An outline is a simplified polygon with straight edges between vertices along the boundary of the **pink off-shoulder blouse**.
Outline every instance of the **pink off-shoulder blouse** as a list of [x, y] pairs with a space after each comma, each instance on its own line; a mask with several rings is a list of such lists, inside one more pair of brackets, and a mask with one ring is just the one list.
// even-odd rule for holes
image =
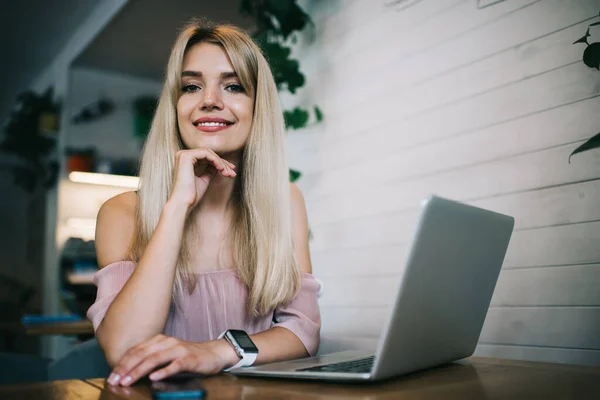
[[[312, 275], [303, 273], [301, 289], [298, 295], [286, 306], [277, 308], [269, 316], [255, 317], [248, 314], [246, 306], [247, 289], [239, 279], [235, 270], [223, 270], [198, 274], [197, 285], [192, 293], [178, 293], [171, 304], [165, 328], [163, 333], [186, 341], [199, 342], [217, 339], [222, 332], [228, 329], [241, 329], [252, 335], [276, 326], [288, 329], [298, 337], [310, 355], [314, 355], [318, 352], [321, 322], [317, 296], [320, 284]], [[103, 319], [110, 305], [134, 271], [136, 264], [131, 261], [121, 261], [110, 264], [98, 271], [94, 277], [94, 282], [98, 289], [95, 303], [89, 308], [87, 315], [96, 330]]]

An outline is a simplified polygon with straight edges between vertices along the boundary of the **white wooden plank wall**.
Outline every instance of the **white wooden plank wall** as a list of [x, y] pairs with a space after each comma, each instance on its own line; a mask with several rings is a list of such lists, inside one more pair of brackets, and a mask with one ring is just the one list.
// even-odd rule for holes
[[[320, 301], [323, 320], [323, 352], [357, 346], [374, 348], [403, 267], [402, 263], [416, 220], [419, 201], [430, 192], [515, 216], [515, 230], [480, 340], [476, 355], [593, 365], [600, 365], [600, 152], [582, 153], [567, 163], [569, 152], [600, 130], [600, 74], [581, 63], [583, 46], [571, 44], [585, 33], [589, 23], [596, 22], [600, 4], [597, 0], [506, 0], [478, 10], [477, 0], [350, 0], [303, 2], [316, 21], [315, 42], [300, 44], [298, 52], [309, 81], [300, 94], [301, 102], [321, 105], [326, 122], [288, 135], [290, 165], [305, 173], [299, 184], [306, 198], [313, 238], [311, 244], [314, 274], [324, 281], [324, 293]], [[591, 39], [600, 40], [600, 29], [594, 34]]]

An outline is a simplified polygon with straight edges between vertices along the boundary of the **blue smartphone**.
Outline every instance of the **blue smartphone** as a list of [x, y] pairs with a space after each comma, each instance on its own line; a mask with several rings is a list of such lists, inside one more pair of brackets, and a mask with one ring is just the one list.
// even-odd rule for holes
[[171, 399], [203, 399], [207, 392], [200, 386], [198, 381], [182, 383], [163, 382], [153, 382], [151, 387], [153, 399], [162, 399], [166, 400]]

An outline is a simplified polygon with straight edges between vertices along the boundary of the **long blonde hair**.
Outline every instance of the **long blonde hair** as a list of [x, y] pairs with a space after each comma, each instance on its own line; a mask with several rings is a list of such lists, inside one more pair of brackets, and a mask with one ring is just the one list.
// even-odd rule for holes
[[[248, 309], [256, 315], [266, 315], [278, 306], [286, 304], [294, 298], [300, 288], [300, 273], [293, 254], [289, 174], [285, 156], [284, 125], [276, 87], [270, 68], [261, 51], [248, 35], [233, 25], [215, 25], [209, 22], [194, 20], [181, 31], [171, 51], [163, 89], [144, 149], [141, 162], [139, 199], [136, 222], [136, 234], [131, 245], [131, 259], [139, 261], [158, 223], [162, 208], [171, 194], [176, 151], [184, 148], [177, 125], [176, 105], [180, 94], [181, 76], [184, 55], [192, 45], [204, 42], [216, 44], [222, 47], [228, 56], [244, 88], [254, 96], [254, 114], [248, 140], [244, 149], [236, 183], [231, 200], [234, 210], [228, 237], [231, 243], [238, 276], [248, 289]], [[175, 291], [192, 290], [197, 282], [191, 263], [192, 246], [184, 239], [180, 252], [175, 277]], [[185, 228], [184, 238], [188, 238], [194, 228], [190, 222]]]

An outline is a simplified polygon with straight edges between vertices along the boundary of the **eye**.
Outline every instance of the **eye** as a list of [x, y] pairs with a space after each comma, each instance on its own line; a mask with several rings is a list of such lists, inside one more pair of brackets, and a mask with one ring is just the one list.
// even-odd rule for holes
[[231, 84], [226, 86], [226, 90], [227, 90], [233, 93], [242, 93], [246, 90], [241, 85], [237, 84]]
[[194, 84], [189, 84], [182, 86], [181, 91], [185, 93], [192, 93], [197, 91], [201, 89], [200, 88], [198, 85]]

